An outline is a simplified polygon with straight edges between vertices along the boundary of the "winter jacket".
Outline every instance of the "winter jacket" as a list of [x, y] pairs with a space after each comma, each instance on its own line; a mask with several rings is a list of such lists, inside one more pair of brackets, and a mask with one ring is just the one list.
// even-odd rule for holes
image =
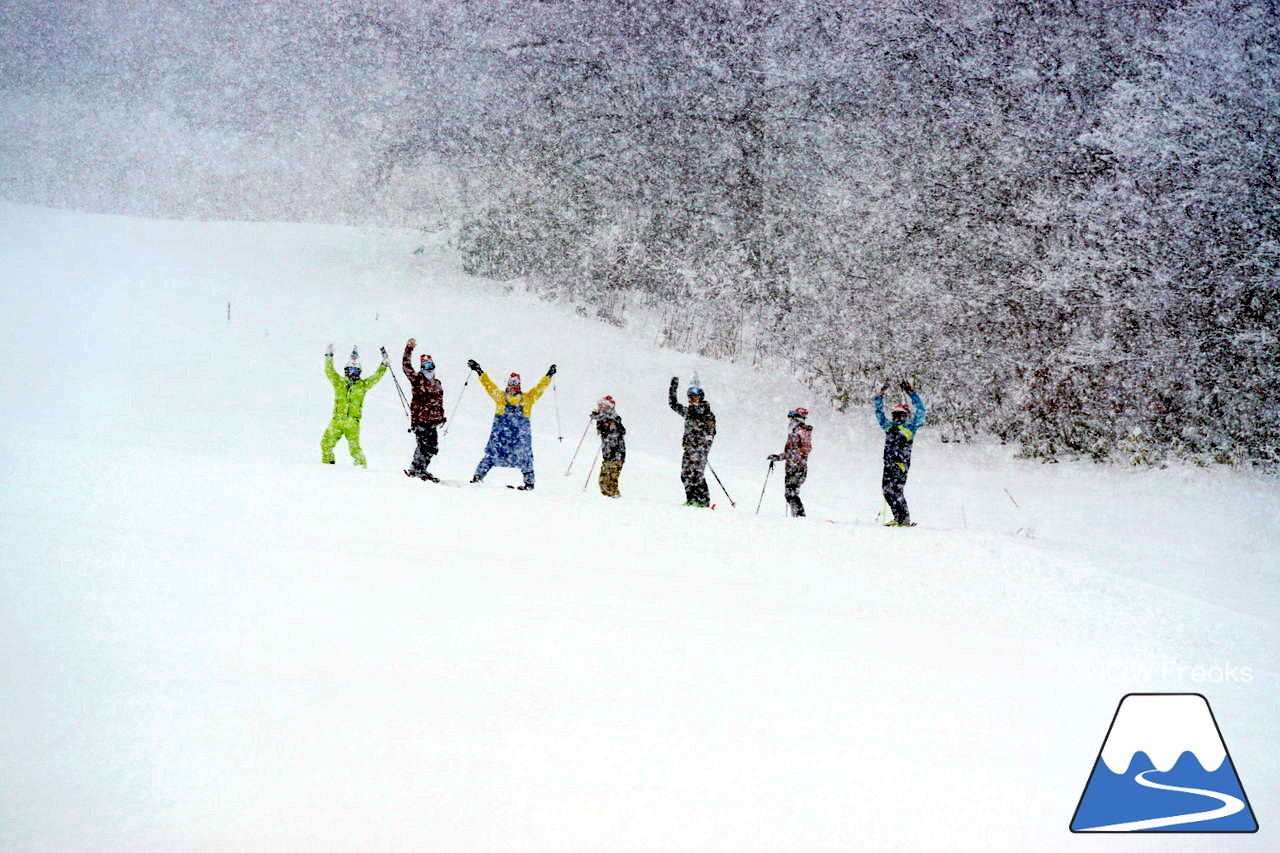
[[795, 424], [789, 432], [782, 456], [788, 468], [802, 468], [807, 467], [807, 460], [812, 448], [812, 426], [804, 424]]
[[903, 423], [895, 423], [885, 416], [883, 409], [883, 397], [878, 395], [874, 399], [875, 412], [879, 425], [886, 434], [883, 462], [886, 473], [898, 472], [904, 476], [910, 465], [912, 448], [915, 434], [924, 421], [926, 409], [918, 393], [912, 391], [910, 397], [914, 410], [910, 419]]
[[602, 445], [602, 460], [607, 461], [625, 461], [626, 450], [625, 441], [626, 430], [621, 418], [616, 414], [602, 414], [594, 411], [591, 416], [595, 422]]
[[499, 389], [487, 373], [481, 373], [479, 377], [481, 383], [486, 392], [495, 404], [495, 415], [502, 415], [506, 413], [508, 405], [519, 407], [521, 416], [529, 419], [533, 407], [552, 380], [552, 376], [545, 376], [531, 389], [527, 392], [512, 394], [508, 393], [503, 389]]
[[427, 377], [419, 370], [414, 370], [411, 362], [412, 348], [407, 346], [404, 351], [402, 365], [405, 376], [412, 388], [412, 398], [410, 404], [410, 421], [412, 427], [427, 426], [435, 426], [445, 422], [442, 382], [434, 377]]
[[683, 445], [686, 451], [709, 448], [716, 434], [716, 418], [708, 403], [704, 401], [686, 406], [679, 403], [676, 394], [676, 386], [669, 388], [669, 404], [673, 411], [685, 418], [685, 425], [683, 437]]
[[334, 368], [332, 355], [325, 355], [325, 371], [335, 391], [335, 400], [333, 414], [335, 418], [343, 417], [357, 420], [361, 418], [364, 398], [368, 390], [376, 384], [386, 372], [387, 368], [386, 364], [380, 364], [376, 372], [371, 376], [352, 381], [341, 375]]

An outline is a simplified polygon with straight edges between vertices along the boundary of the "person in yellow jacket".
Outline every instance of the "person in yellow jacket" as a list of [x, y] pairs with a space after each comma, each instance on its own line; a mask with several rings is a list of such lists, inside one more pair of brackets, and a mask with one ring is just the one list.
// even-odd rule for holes
[[524, 483], [519, 490], [533, 490], [535, 481], [530, 418], [533, 407], [551, 381], [556, 372], [556, 365], [551, 365], [542, 380], [527, 392], [522, 392], [520, 376], [514, 372], [509, 376], [505, 390], [499, 388], [475, 360], [468, 360], [468, 366], [479, 375], [480, 382], [495, 404], [496, 409], [489, 439], [471, 482], [480, 483], [492, 467], [512, 467], [521, 469]]
[[321, 438], [322, 463], [335, 464], [334, 448], [341, 437], [346, 437], [353, 464], [364, 467], [368, 464], [361, 448], [359, 434], [364, 398], [368, 390], [380, 380], [389, 367], [385, 358], [375, 374], [365, 379], [360, 379], [361, 369], [357, 350], [353, 348], [350, 361], [344, 369], [344, 376], [339, 376], [333, 365], [333, 346], [329, 343], [325, 355], [325, 372], [335, 392], [335, 402], [331, 422]]

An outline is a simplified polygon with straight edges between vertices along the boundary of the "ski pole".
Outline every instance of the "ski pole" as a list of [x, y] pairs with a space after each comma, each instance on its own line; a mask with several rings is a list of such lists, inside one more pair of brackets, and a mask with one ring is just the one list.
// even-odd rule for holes
[[588, 420], [579, 443], [567, 468], [565, 474], [566, 477], [570, 475], [571, 469], [581, 448], [591, 424], [591, 419], [588, 415]]
[[596, 461], [600, 452], [600, 448], [597, 448], [596, 454], [593, 457], [592, 463], [589, 469], [588, 475], [584, 484], [582, 491], [585, 492], [590, 482], [595, 469]]
[[714, 468], [708, 463], [708, 468], [712, 473], [717, 482], [729, 501], [732, 507], [736, 508], [736, 504], [725, 488], [722, 482], [714, 470]]
[[[412, 419], [410, 415], [407, 400], [394, 371], [389, 365], [389, 357], [385, 347], [380, 347], [384, 362], [388, 364], [388, 370], [392, 373], [393, 381], [397, 390], [406, 417], [411, 423]], [[411, 426], [409, 431], [413, 431]]]
[[558, 441], [563, 442], [563, 437], [561, 423], [560, 411], [558, 405], [558, 396], [556, 383], [553, 378], [553, 399], [555, 407], [557, 422], [557, 427]]
[[774, 461], [770, 460], [768, 468], [757, 506], [756, 515], [759, 513], [767, 485], [768, 480], [774, 468]]
[[470, 374], [469, 372], [467, 378], [464, 382], [464, 385], [458, 396], [453, 412], [450, 415], [444, 430], [441, 434], [441, 437], [447, 436], [449, 429], [452, 424], [454, 417], [459, 406], [463, 395], [469, 383], [469, 378]]

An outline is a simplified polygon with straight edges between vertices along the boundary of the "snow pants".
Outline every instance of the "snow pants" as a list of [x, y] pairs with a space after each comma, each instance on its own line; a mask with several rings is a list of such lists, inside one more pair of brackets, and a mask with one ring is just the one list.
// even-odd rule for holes
[[322, 437], [321, 446], [323, 463], [331, 463], [335, 462], [334, 449], [339, 439], [346, 437], [349, 451], [355, 465], [366, 466], [366, 460], [360, 445], [360, 419], [341, 416], [334, 416]]
[[884, 466], [882, 478], [882, 489], [883, 495], [894, 517], [894, 521], [900, 524], [910, 524], [909, 510], [904, 494], [904, 490], [907, 479], [907, 471], [899, 468], [896, 464]]
[[423, 477], [428, 471], [429, 465], [432, 459], [438, 452], [438, 434], [437, 427], [433, 425], [425, 425], [412, 428], [418, 443], [409, 470], [414, 476]]
[[794, 517], [805, 517], [805, 510], [798, 493], [800, 487], [807, 478], [807, 466], [792, 466], [788, 465], [785, 470], [784, 483], [784, 496], [789, 508], [790, 515]]
[[686, 503], [705, 507], [710, 505], [710, 494], [704, 471], [708, 463], [709, 445], [704, 446], [686, 446], [682, 457], [681, 478], [686, 493]]
[[620, 497], [618, 480], [625, 460], [607, 460], [601, 462], [599, 478], [599, 487], [602, 494], [609, 497]]
[[520, 414], [520, 407], [508, 404], [504, 414], [495, 416], [484, 455], [474, 472], [474, 479], [482, 480], [492, 467], [513, 467], [521, 470], [524, 484], [531, 487], [535, 481], [534, 464], [531, 440], [531, 426], [529, 420]]

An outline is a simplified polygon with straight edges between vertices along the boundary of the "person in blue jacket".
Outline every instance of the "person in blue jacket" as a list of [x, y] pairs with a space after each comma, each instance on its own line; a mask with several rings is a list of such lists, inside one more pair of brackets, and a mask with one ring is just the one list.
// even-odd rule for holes
[[495, 414], [488, 442], [471, 482], [480, 483], [492, 467], [513, 467], [521, 470], [524, 482], [520, 490], [533, 491], [535, 478], [530, 419], [533, 407], [549, 385], [557, 370], [553, 363], [542, 378], [530, 391], [522, 392], [520, 375], [513, 373], [509, 376], [505, 389], [500, 389], [473, 358], [468, 361], [469, 368], [478, 374], [482, 386], [495, 405]]
[[882, 493], [893, 515], [893, 521], [886, 526], [915, 526], [910, 517], [904, 491], [910, 465], [913, 444], [916, 433], [924, 421], [926, 409], [919, 395], [905, 379], [900, 384], [901, 389], [909, 395], [912, 406], [900, 404], [893, 406], [888, 419], [884, 413], [884, 396], [890, 387], [887, 381], [881, 388], [879, 393], [874, 399], [875, 412], [879, 425], [886, 435], [883, 458]]

